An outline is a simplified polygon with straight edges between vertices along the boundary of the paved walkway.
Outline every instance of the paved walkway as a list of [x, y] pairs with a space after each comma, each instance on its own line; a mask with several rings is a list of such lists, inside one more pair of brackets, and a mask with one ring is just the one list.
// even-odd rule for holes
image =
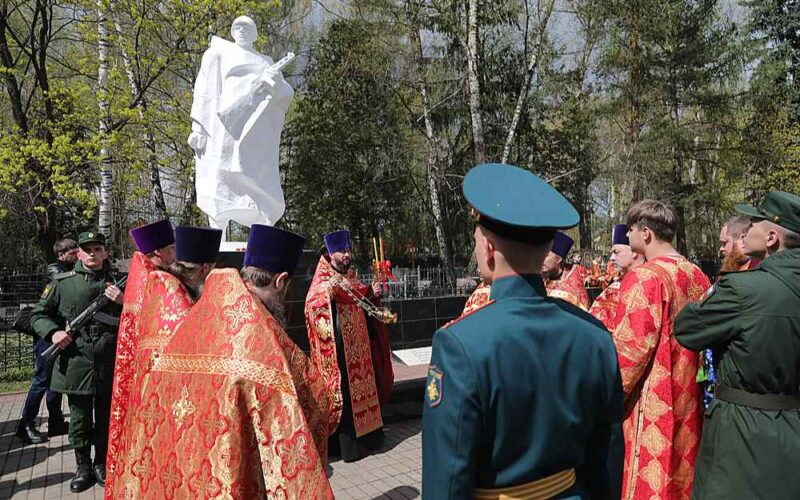
[[[0, 396], [0, 499], [26, 499], [49, 500], [63, 498], [83, 500], [103, 498], [103, 489], [97, 486], [78, 495], [69, 492], [69, 482], [75, 471], [75, 459], [66, 436], [59, 436], [44, 444], [25, 446], [14, 434], [25, 396], [25, 394]], [[383, 448], [379, 453], [355, 463], [332, 462], [333, 473], [330, 479], [336, 498], [343, 500], [377, 499], [396, 500], [419, 498], [421, 479], [421, 427], [419, 418], [386, 425], [386, 440]], [[46, 411], [43, 404], [40, 422], [46, 422]], [[39, 427], [46, 431], [46, 423]]]

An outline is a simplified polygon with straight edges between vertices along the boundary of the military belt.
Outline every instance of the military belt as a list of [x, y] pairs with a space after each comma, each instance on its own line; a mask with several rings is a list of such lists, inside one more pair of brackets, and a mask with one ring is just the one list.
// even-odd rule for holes
[[717, 384], [714, 389], [714, 397], [720, 400], [739, 405], [762, 410], [787, 410], [800, 409], [800, 394], [764, 394], [754, 393]]
[[553, 497], [571, 488], [576, 483], [576, 474], [574, 469], [568, 469], [535, 481], [524, 484], [506, 488], [486, 489], [476, 488], [474, 496], [475, 500], [545, 500]]

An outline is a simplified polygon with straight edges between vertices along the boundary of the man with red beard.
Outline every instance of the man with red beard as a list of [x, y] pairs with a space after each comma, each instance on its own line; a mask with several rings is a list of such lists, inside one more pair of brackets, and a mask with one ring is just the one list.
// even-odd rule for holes
[[789, 192], [769, 192], [759, 206], [737, 205], [735, 210], [751, 218], [752, 225], [746, 234], [745, 245], [748, 251], [767, 255], [761, 264], [749, 271], [724, 273], [701, 303], [687, 306], [675, 320], [675, 337], [681, 345], [694, 351], [713, 349], [716, 374], [715, 397], [705, 415], [692, 497], [698, 499], [758, 498], [773, 499], [800, 499], [800, 482], [795, 474], [800, 467], [800, 303], [800, 197]]
[[388, 399], [393, 381], [386, 325], [366, 314], [357, 301], [359, 297], [376, 305], [381, 295], [381, 287], [377, 282], [368, 287], [360, 281], [351, 266], [352, 259], [350, 233], [344, 229], [324, 236], [326, 253], [321, 256], [306, 299], [305, 313], [312, 359], [322, 373], [334, 411], [340, 421], [337, 429], [330, 442], [330, 456], [340, 456], [346, 462], [356, 461], [381, 448], [384, 436], [380, 406]]
[[748, 256], [745, 252], [744, 239], [751, 225], [750, 218], [743, 216], [736, 216], [726, 221], [722, 227], [720, 233], [720, 245], [719, 253], [723, 257], [723, 261], [720, 272], [744, 271], [755, 268], [762, 261], [754, 256]]

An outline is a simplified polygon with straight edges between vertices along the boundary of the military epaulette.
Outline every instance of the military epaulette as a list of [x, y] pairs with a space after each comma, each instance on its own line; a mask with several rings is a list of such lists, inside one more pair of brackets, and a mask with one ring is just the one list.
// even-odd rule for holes
[[447, 328], [472, 315], [495, 303], [497, 300], [490, 300], [484, 304], [452, 320], [443, 326], [442, 328]]
[[61, 273], [60, 273], [54, 276], [53, 280], [62, 280], [76, 275], [77, 273], [76, 271], [72, 270], [73, 271], [69, 271]]

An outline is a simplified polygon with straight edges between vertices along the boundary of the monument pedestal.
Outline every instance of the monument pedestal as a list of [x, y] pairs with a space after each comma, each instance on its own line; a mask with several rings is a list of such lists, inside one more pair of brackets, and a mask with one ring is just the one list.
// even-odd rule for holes
[[217, 259], [217, 268], [236, 268], [238, 269], [242, 267], [244, 256], [246, 250], [247, 244], [246, 242], [230, 242], [224, 241], [220, 243], [220, 250]]
[[220, 244], [220, 252], [246, 252], [247, 242], [234, 242], [222, 241]]

